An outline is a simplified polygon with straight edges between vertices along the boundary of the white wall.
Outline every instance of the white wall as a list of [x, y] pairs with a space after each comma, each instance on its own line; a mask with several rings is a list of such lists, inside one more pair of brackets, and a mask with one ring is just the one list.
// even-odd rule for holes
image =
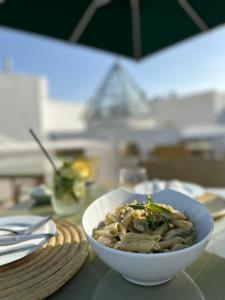
[[29, 75], [23, 75], [8, 73], [0, 73], [0, 134], [22, 140], [27, 140], [32, 139], [28, 132], [28, 128], [31, 127], [37, 132], [37, 134], [42, 136], [41, 115], [42, 104], [47, 98], [47, 83], [46, 79]]
[[72, 132], [83, 131], [85, 128], [85, 123], [83, 118], [85, 107], [85, 105], [77, 103], [59, 100], [49, 100], [44, 103], [43, 123], [43, 127], [45, 134], [56, 134], [58, 133], [63, 134], [64, 132], [68, 133]]
[[168, 125], [180, 128], [180, 127], [208, 125], [209, 126], [217, 123], [218, 112], [225, 106], [225, 95], [220, 93], [214, 92], [209, 92], [207, 93], [197, 94], [169, 100], [160, 100], [153, 103], [154, 109], [154, 113], [156, 120], [156, 124], [164, 126]]
[[225, 94], [223, 93], [219, 93], [219, 91], [216, 95], [215, 105], [216, 109], [217, 119], [218, 124], [225, 124]]
[[84, 134], [84, 136], [95, 139], [102, 139], [106, 141], [111, 139], [112, 140], [116, 140], [119, 142], [126, 142], [137, 143], [142, 151], [148, 151], [152, 149], [159, 144], [165, 145], [166, 144], [174, 144], [178, 143], [181, 138], [180, 130], [175, 128], [157, 128], [153, 126], [149, 126], [144, 129], [134, 128], [130, 127], [128, 122], [121, 120], [112, 120], [109, 122], [105, 121], [98, 125], [99, 126], [94, 126], [88, 129]]

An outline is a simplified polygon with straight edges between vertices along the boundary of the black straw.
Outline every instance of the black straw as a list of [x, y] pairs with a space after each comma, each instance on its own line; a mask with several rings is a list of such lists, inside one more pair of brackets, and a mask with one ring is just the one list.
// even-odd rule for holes
[[29, 131], [33, 137], [40, 147], [42, 151], [45, 156], [49, 161], [51, 164], [53, 168], [55, 173], [58, 175], [60, 175], [60, 173], [51, 157], [40, 141], [32, 129], [29, 129]]

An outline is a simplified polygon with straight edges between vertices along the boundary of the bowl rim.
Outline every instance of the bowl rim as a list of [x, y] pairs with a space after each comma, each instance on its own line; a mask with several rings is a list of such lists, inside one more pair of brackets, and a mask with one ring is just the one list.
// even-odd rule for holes
[[[205, 210], [209, 218], [210, 222], [210, 229], [207, 235], [202, 239], [196, 243], [183, 249], [171, 251], [170, 252], [158, 253], [138, 253], [126, 251], [121, 250], [108, 247], [95, 240], [91, 235], [87, 233], [84, 223], [85, 215], [88, 209], [89, 209], [97, 202], [98, 202], [104, 197], [108, 194], [112, 193], [118, 190], [124, 190], [130, 193], [131, 194], [129, 191], [123, 188], [117, 188], [103, 195], [91, 203], [85, 210], [82, 217], [82, 227], [87, 237], [95, 244], [104, 250], [106, 250], [111, 253], [114, 254], [123, 254], [127, 256], [136, 257], [141, 257], [145, 258], [149, 257], [153, 257], [170, 256], [177, 253], [184, 254], [190, 252], [191, 252], [210, 239], [212, 235], [214, 227], [214, 220], [211, 214], [208, 209], [199, 202], [188, 196], [179, 192], [172, 190], [174, 193], [178, 193], [184, 195], [184, 196], [190, 198], [188, 199], [196, 204], [197, 204]], [[133, 194], [138, 195], [137, 193], [133, 193]], [[143, 196], [141, 193], [140, 195]], [[164, 191], [168, 189], [163, 190]]]

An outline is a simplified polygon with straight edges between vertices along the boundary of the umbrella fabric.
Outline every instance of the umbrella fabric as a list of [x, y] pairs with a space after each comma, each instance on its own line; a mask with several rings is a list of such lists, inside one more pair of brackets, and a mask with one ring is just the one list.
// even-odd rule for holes
[[[17, 1], [13, 0], [0, 0], [0, 25], [13, 28], [32, 32], [68, 41], [76, 28], [84, 15], [89, 13], [89, 20], [83, 28], [79, 37], [75, 42], [102, 49], [127, 56], [141, 58], [194, 35], [214, 27], [224, 22], [225, 18], [225, 1], [221, 0], [114, 0], [81, 0], [77, 1], [71, 0], [40, 0], [36, 1], [24, 0]], [[90, 7], [94, 1], [99, 4], [97, 8], [90, 13]], [[134, 40], [137, 39], [138, 47], [135, 52]]]

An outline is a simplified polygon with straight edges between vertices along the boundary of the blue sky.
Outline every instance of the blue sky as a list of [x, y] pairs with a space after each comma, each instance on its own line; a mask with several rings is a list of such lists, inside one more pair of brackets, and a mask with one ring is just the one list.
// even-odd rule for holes
[[5, 57], [12, 57], [15, 72], [36, 74], [46, 76], [49, 82], [49, 94], [52, 98], [69, 100], [74, 101], [86, 101], [93, 95], [107, 71], [114, 62], [119, 60], [134, 78], [149, 97], [158, 96], [163, 96], [169, 93], [174, 92], [181, 94], [191, 93], [205, 90], [216, 89], [225, 91], [225, 28], [224, 26], [205, 34], [188, 40], [182, 43], [137, 62], [114, 55], [80, 46], [72, 46], [65, 43], [45, 38], [0, 28], [0, 66], [3, 62]]

